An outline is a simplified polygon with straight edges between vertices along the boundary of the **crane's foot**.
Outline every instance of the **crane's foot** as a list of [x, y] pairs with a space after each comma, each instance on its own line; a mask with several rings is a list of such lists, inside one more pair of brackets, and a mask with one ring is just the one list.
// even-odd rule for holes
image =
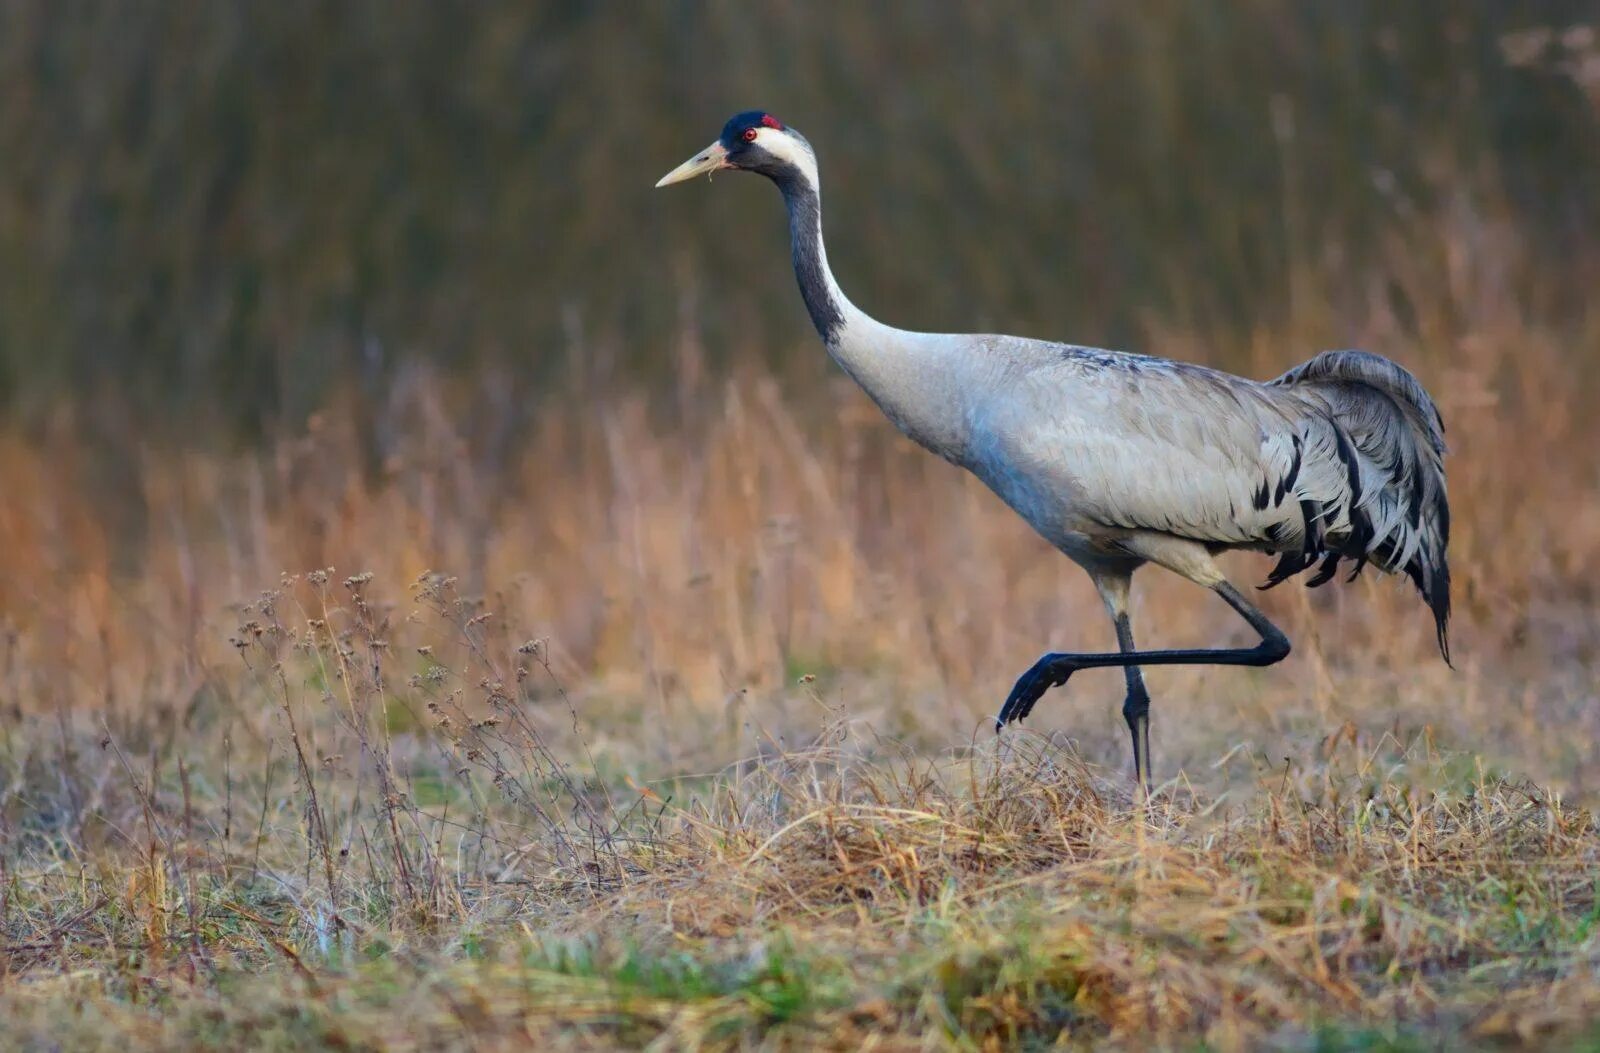
[[1029, 715], [1035, 704], [1048, 689], [1064, 685], [1077, 668], [1064, 655], [1052, 653], [1043, 656], [1018, 679], [996, 718], [996, 729], [997, 733], [1010, 723], [1020, 721]]

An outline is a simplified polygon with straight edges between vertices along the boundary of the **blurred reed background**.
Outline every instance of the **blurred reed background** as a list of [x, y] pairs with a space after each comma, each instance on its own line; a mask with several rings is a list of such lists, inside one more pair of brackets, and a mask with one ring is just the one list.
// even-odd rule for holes
[[[650, 191], [654, 177], [712, 136], [729, 110], [763, 105], [805, 129], [823, 157], [832, 255], [854, 297], [884, 318], [919, 328], [995, 329], [1166, 353], [1266, 377], [1328, 346], [1365, 345], [1417, 369], [1440, 397], [1458, 454], [1449, 466], [1456, 503], [1464, 654], [1518, 677], [1550, 649], [1592, 658], [1595, 501], [1596, 278], [1600, 276], [1600, 43], [1580, 4], [842, 5], [817, 18], [806, 5], [17, 4], [0, 11], [0, 379], [6, 403], [0, 587], [11, 707], [178, 705], [212, 677], [229, 605], [291, 570], [375, 568], [394, 583], [444, 568], [478, 595], [511, 588], [516, 617], [551, 640], [572, 674], [660, 704], [712, 703], [815, 662], [842, 670], [891, 669], [969, 719], [990, 708], [1013, 667], [1043, 645], [1104, 637], [1084, 583], [984, 493], [902, 442], [834, 371], [804, 323], [770, 187], [735, 176], [670, 196]], [[1409, 596], [1379, 603], [1371, 586], [1318, 601], [1353, 613], [1321, 631], [1408, 667], [1430, 661]], [[1154, 633], [1177, 634], [1195, 598], [1158, 585]], [[1576, 778], [1578, 764], [1529, 745], [1545, 770]], [[1373, 605], [1405, 627], [1369, 634]]]
[[677, 332], [692, 325], [715, 367], [803, 359], [802, 376], [821, 375], [781, 249], [782, 214], [757, 180], [726, 179], [712, 193], [652, 194], [657, 171], [708, 140], [734, 108], [767, 107], [807, 132], [824, 158], [832, 250], [847, 286], [886, 320], [939, 331], [995, 328], [1111, 346], [1144, 345], [1158, 329], [1203, 336], [1214, 360], [1239, 365], [1240, 338], [1263, 326], [1293, 334], [1282, 361], [1359, 338], [1374, 304], [1392, 307], [1405, 333], [1430, 346], [1451, 334], [1419, 331], [1418, 311], [1445, 298], [1452, 327], [1483, 305], [1454, 300], [1450, 235], [1487, 228], [1513, 231], [1515, 256], [1498, 261], [1506, 295], [1544, 319], [1574, 322], [1596, 281], [1600, 191], [1592, 7], [1583, 3], [1118, 4], [838, 5], [709, 3], [468, 5], [381, 1], [123, 5], [19, 0], [0, 11], [0, 382], [10, 407], [36, 421], [57, 398], [103, 399], [94, 416], [111, 433], [138, 414], [142, 432], [180, 441], [296, 430], [340, 382], [384, 387], [407, 362], [427, 361], [458, 375], [487, 370], [532, 414], [540, 393], [578, 383], [608, 391], [673, 375]]
[[[807, 1045], [1121, 1041], [1130, 1048], [1370, 1048], [1375, 1028], [1421, 1028], [1417, 1047], [1592, 1032], [1600, 1002], [1596, 901], [1600, 618], [1600, 18], [1591, 2], [937, 4], [454, 4], [383, 0], [125, 4], [13, 0], [0, 11], [0, 1024], [41, 1049], [118, 1038], [119, 1048], [398, 1048], [479, 1039], [483, 1048]], [[908, 328], [1009, 332], [1146, 351], [1269, 378], [1325, 347], [1366, 346], [1418, 372], [1449, 425], [1457, 671], [1438, 662], [1422, 602], [1394, 580], [1263, 594], [1296, 643], [1288, 663], [1263, 670], [1152, 670], [1157, 809], [1128, 809], [1120, 678], [1081, 676], [1000, 743], [987, 724], [1013, 677], [1045, 647], [1114, 644], [1088, 581], [973, 481], [904, 441], [826, 359], [794, 291], [780, 205], [763, 181], [735, 175], [665, 194], [651, 184], [746, 107], [768, 108], [804, 131], [821, 153], [831, 262], [863, 308]], [[1136, 581], [1136, 619], [1153, 645], [1245, 642], [1200, 590], [1152, 572]], [[1266, 562], [1239, 555], [1228, 568], [1241, 585], [1265, 576]]]

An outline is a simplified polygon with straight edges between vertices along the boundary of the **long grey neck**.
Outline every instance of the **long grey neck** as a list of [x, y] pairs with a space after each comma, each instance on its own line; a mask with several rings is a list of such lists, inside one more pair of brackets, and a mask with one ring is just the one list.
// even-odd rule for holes
[[846, 313], [859, 314], [840, 291], [828, 265], [822, 237], [820, 195], [817, 187], [797, 172], [776, 181], [784, 197], [789, 217], [793, 263], [802, 296], [815, 328], [830, 349], [836, 345], [846, 324]]
[[832, 357], [857, 382], [898, 428], [915, 440], [949, 459], [962, 461], [965, 444], [965, 414], [961, 409], [963, 367], [969, 363], [959, 338], [911, 332], [884, 325], [853, 305], [840, 289], [829, 267], [822, 237], [820, 193], [815, 181], [796, 168], [774, 179], [783, 194], [789, 215], [793, 263], [801, 294], [814, 325]]

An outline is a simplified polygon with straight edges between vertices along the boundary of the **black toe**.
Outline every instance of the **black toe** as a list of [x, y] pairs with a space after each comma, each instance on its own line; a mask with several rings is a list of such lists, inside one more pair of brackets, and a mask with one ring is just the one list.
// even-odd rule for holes
[[1027, 717], [1038, 700], [1051, 688], [1065, 683], [1073, 670], [1060, 664], [1059, 656], [1051, 654], [1043, 657], [1017, 680], [996, 718], [996, 732], [1002, 730], [1006, 724], [1020, 721]]

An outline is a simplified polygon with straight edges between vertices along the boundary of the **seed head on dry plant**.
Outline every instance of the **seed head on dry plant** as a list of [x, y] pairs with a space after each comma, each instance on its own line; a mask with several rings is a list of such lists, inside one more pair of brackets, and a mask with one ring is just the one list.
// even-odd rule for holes
[[[894, 440], [870, 406], [844, 391], [813, 413], [765, 373], [684, 387], [679, 417], [630, 392], [540, 410], [513, 460], [477, 459], [468, 440], [473, 388], [429, 375], [408, 386], [379, 430], [407, 438], [372, 474], [360, 403], [332, 395], [319, 427], [250, 454], [150, 452], [138, 467], [150, 530], [129, 531], [107, 514], [81, 449], [61, 433], [0, 433], [0, 462], [20, 499], [0, 509], [0, 1024], [35, 1045], [117, 1034], [128, 1048], [263, 1044], [559, 1046], [1000, 1045], [1015, 1043], [1236, 1048], [1563, 1040], [1583, 1035], [1599, 1002], [1593, 742], [1600, 492], [1590, 485], [1597, 372], [1571, 363], [1596, 338], [1520, 312], [1480, 261], [1516, 252], [1487, 216], [1432, 232], [1470, 311], [1424, 310], [1425, 348], [1377, 303], [1365, 343], [1415, 361], [1452, 423], [1459, 673], [1420, 663], [1429, 629], [1397, 588], [1265, 597], [1302, 644], [1281, 676], [1161, 672], [1163, 771], [1153, 811], [1137, 814], [1114, 772], [1126, 756], [1115, 682], [1085, 678], [1009, 745], [983, 732], [998, 683], [1044, 639], [1098, 624], [1098, 600], [992, 498]], [[1153, 635], [1176, 644], [1217, 640], [1207, 609], [1175, 591], [1161, 596]], [[1261, 375], [1301, 334], [1262, 334], [1231, 364]], [[1407, 254], [1395, 274], [1417, 304], [1442, 303], [1425, 260]], [[1209, 353], [1194, 337], [1161, 335], [1149, 349], [1195, 361]]]
[[[706, 770], [658, 764], [639, 722], [593, 685], [574, 693], [556, 670], [555, 648], [443, 574], [421, 573], [404, 593], [375, 576], [324, 569], [288, 577], [235, 612], [232, 663], [208, 669], [207, 694], [179, 724], [127, 715], [96, 726], [64, 718], [50, 737], [23, 727], [5, 739], [12, 773], [2, 825], [6, 967], [32, 984], [5, 1004], [24, 1034], [40, 1034], [66, 999], [136, 1033], [141, 1010], [121, 992], [159, 981], [167, 991], [159, 1035], [279, 1033], [292, 1018], [329, 1041], [386, 1044], [543, 1039], [596, 1048], [655, 1039], [676, 1045], [1049, 1042], [1246, 1047], [1341, 1027], [1460, 1032], [1486, 1040], [1571, 1033], [1596, 1008], [1598, 832], [1589, 812], [1439, 742], [1426, 726], [1342, 724], [1281, 762], [1247, 738], [1161, 791], [1155, 809], [1133, 808], [1124, 787], [1057, 732], [1004, 741], [963, 732], [938, 749], [879, 731], [850, 699], [860, 688], [835, 673], [804, 673], [767, 698], [742, 696], [738, 759]], [[1249, 697], [1221, 695], [1227, 705], [1254, 713]], [[696, 724], [714, 742], [722, 715]], [[94, 768], [83, 757], [103, 750], [115, 763]], [[248, 975], [248, 1001], [228, 993]]]
[[[277, 704], [303, 793], [309, 865], [319, 861], [335, 923], [339, 923], [337, 874], [359, 846], [372, 875], [380, 862], [387, 893], [397, 895], [418, 918], [451, 917], [467, 909], [458, 891], [464, 873], [538, 885], [553, 879], [598, 890], [616, 886], [628, 870], [610, 790], [596, 773], [583, 777], [550, 749], [543, 724], [570, 719], [573, 741], [581, 743], [575, 713], [538, 640], [507, 649], [502, 638], [487, 629], [492, 614], [460, 595], [455, 578], [425, 572], [412, 585], [404, 607], [374, 599], [370, 572], [337, 580], [332, 568], [282, 579], [280, 587], [249, 606], [235, 643], [257, 689]], [[346, 792], [348, 816], [330, 815], [322, 802], [333, 787]], [[454, 860], [444, 856], [446, 840], [454, 842]]]

